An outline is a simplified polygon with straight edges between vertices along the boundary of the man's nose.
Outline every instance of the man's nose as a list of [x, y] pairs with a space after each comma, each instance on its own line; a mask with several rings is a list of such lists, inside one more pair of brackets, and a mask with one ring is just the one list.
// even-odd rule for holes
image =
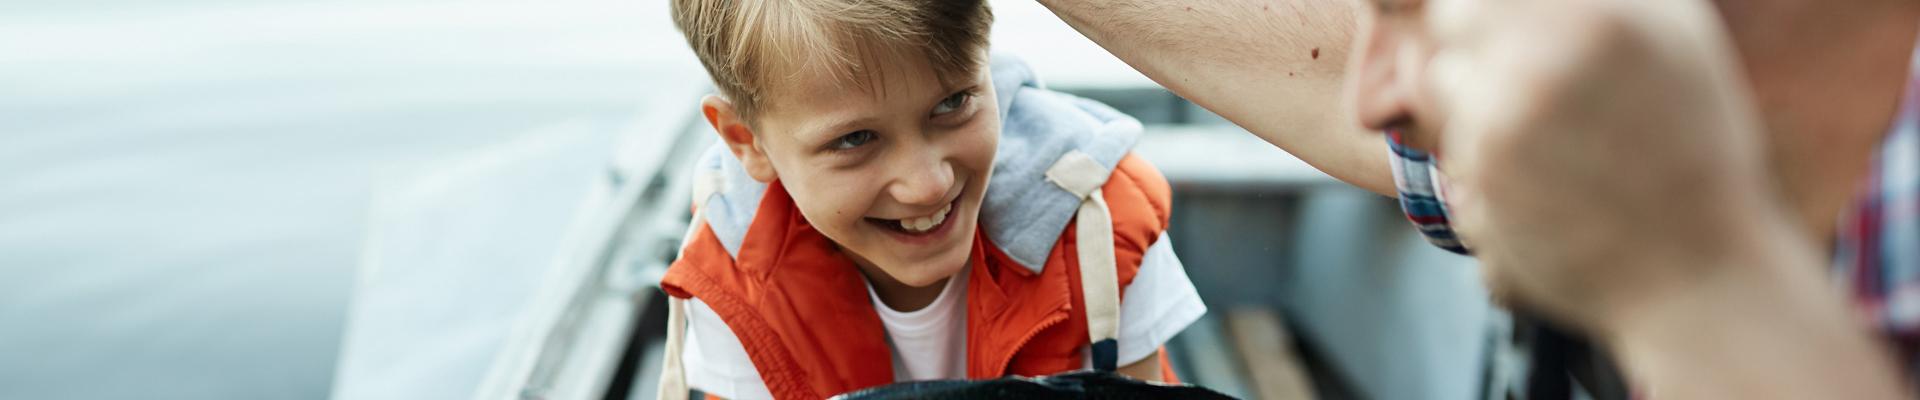
[[1420, 150], [1437, 151], [1438, 129], [1443, 122], [1443, 116], [1421, 111], [1425, 80], [1425, 70], [1432, 57], [1432, 49], [1426, 38], [1415, 34], [1422, 32], [1402, 31], [1413, 27], [1372, 29], [1363, 37], [1353, 73], [1354, 77], [1352, 88], [1353, 104], [1359, 123], [1367, 129], [1379, 131], [1392, 131], [1403, 145]]
[[1367, 129], [1379, 131], [1410, 122], [1411, 84], [1402, 64], [1408, 58], [1403, 55], [1402, 40], [1395, 37], [1395, 32], [1377, 28], [1363, 34], [1357, 56], [1351, 93], [1358, 123]]

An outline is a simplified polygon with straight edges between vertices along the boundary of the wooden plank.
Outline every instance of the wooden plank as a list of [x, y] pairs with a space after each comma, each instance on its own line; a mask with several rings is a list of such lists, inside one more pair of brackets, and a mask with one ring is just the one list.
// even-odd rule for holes
[[1251, 392], [1247, 389], [1246, 376], [1226, 334], [1222, 317], [1209, 313], [1197, 320], [1169, 342], [1167, 354], [1172, 360], [1175, 369], [1183, 383], [1203, 386], [1235, 398], [1248, 398]]
[[1227, 311], [1226, 325], [1237, 355], [1252, 383], [1255, 398], [1269, 400], [1312, 399], [1316, 397], [1308, 374], [1292, 346], [1292, 339], [1277, 309], [1262, 308], [1238, 308]]

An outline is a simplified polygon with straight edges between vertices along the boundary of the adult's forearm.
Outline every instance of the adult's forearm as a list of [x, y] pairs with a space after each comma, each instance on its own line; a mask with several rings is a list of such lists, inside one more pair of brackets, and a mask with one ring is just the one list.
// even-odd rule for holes
[[1239, 125], [1335, 177], [1377, 192], [1392, 194], [1392, 185], [1383, 140], [1361, 130], [1354, 116], [1342, 106], [1341, 87], [1358, 9], [1354, 2], [1339, 0], [1222, 0], [1195, 2], [1136, 0], [1102, 1], [1065, 0], [1039, 1], [1074, 28], [1156, 82]]

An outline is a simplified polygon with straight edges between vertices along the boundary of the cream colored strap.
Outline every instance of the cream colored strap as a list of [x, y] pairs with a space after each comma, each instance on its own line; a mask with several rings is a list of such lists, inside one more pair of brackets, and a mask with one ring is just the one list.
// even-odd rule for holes
[[692, 183], [691, 192], [692, 197], [691, 202], [697, 208], [702, 207], [712, 195], [718, 192], [725, 184], [726, 177], [718, 171], [710, 170], [700, 170], [695, 173], [695, 177]]
[[663, 400], [687, 400], [690, 394], [683, 366], [683, 356], [684, 338], [687, 325], [686, 309], [688, 300], [667, 296], [669, 312], [667, 326], [667, 333], [656, 399]]
[[1049, 168], [1046, 174], [1048, 180], [1079, 197], [1081, 201], [1076, 214], [1076, 245], [1090, 341], [1090, 356], [1097, 371], [1113, 371], [1117, 369], [1117, 337], [1119, 329], [1119, 292], [1110, 212], [1101, 189], [1110, 173], [1085, 153], [1074, 151], [1065, 155]]
[[706, 203], [719, 189], [723, 185], [724, 177], [717, 172], [704, 170], [696, 173], [692, 188], [692, 205], [693, 211], [686, 230], [682, 238], [679, 258], [685, 258], [684, 250], [694, 241], [694, 236], [700, 226], [706, 223], [704, 214]]
[[[687, 323], [687, 309], [688, 300], [667, 296], [669, 313], [667, 327], [667, 333], [656, 400], [686, 400], [690, 396], [683, 365], [683, 352]], [[683, 237], [680, 257], [685, 257], [684, 251], [701, 225], [706, 223], [704, 215], [705, 203], [723, 186], [724, 177], [717, 172], [702, 170], [695, 177], [692, 189], [693, 216]]]

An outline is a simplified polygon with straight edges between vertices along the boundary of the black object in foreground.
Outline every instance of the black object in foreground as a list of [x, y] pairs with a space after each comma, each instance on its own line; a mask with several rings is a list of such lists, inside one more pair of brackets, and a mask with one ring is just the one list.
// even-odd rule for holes
[[1106, 372], [1084, 371], [1036, 378], [1010, 377], [991, 380], [953, 380], [906, 382], [866, 389], [836, 396], [832, 399], [851, 400], [924, 399], [1234, 399], [1229, 396], [1199, 386], [1153, 384]]

